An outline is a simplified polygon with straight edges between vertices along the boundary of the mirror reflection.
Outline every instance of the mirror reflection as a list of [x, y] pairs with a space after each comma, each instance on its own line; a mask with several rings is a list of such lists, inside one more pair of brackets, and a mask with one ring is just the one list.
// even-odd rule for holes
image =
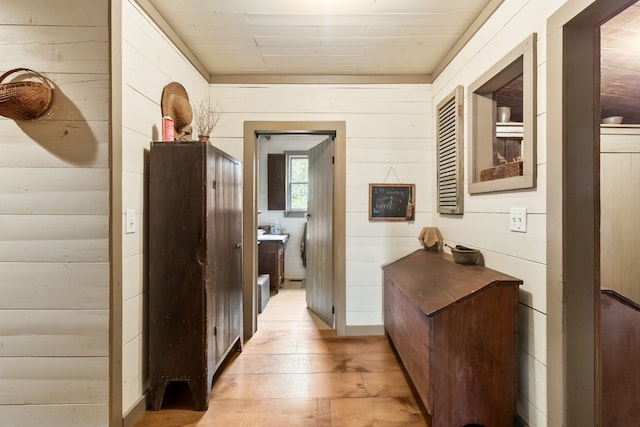
[[523, 119], [523, 75], [521, 74], [514, 79], [496, 91], [494, 95], [496, 108], [496, 136], [493, 142], [493, 167], [511, 165], [511, 176], [515, 176], [522, 175], [523, 170], [522, 166], [523, 160], [523, 131], [522, 127]]

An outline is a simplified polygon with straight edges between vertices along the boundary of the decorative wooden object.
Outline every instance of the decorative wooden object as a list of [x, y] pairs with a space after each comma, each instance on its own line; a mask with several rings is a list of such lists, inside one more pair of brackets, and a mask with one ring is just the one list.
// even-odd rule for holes
[[289, 235], [283, 235], [283, 238], [278, 240], [260, 240], [260, 243], [258, 247], [258, 274], [268, 274], [270, 278], [270, 291], [273, 293], [278, 293], [279, 287], [284, 281], [284, 263], [285, 245]]
[[450, 256], [439, 252], [418, 250], [384, 267], [384, 316], [385, 328], [428, 414], [428, 424], [433, 427], [463, 426], [469, 424], [497, 427], [513, 427], [516, 413], [517, 379], [517, 334], [518, 286], [523, 281], [478, 265], [461, 265], [454, 263]]
[[626, 426], [637, 425], [640, 415], [640, 370], [636, 368], [640, 359], [640, 304], [629, 299], [614, 290], [602, 289], [601, 294], [601, 328], [600, 332], [601, 378], [601, 426]]
[[506, 164], [486, 169], [480, 171], [480, 181], [487, 181], [510, 177], [519, 176], [523, 174], [523, 161], [517, 161]]
[[171, 381], [188, 381], [197, 410], [206, 410], [214, 374], [230, 352], [241, 347], [242, 295], [242, 217], [241, 166], [239, 162], [209, 144], [190, 141], [152, 143], [150, 152], [149, 193], [149, 365], [151, 409], [160, 410], [166, 386]]

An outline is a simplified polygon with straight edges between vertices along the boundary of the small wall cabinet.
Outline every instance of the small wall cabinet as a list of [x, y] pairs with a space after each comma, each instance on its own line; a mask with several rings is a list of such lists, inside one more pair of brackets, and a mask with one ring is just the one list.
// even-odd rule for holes
[[151, 406], [153, 410], [160, 410], [167, 384], [172, 381], [188, 382], [197, 410], [206, 410], [214, 373], [220, 368], [227, 355], [234, 349], [241, 350], [242, 294], [242, 216], [241, 165], [238, 161], [209, 144], [197, 142], [160, 142], [151, 144], [149, 172], [149, 374]]
[[450, 256], [442, 253], [418, 250], [384, 267], [384, 321], [385, 329], [401, 360], [429, 416], [428, 425], [435, 427], [463, 426], [469, 424], [497, 427], [513, 427], [516, 413], [517, 373], [517, 326], [518, 286], [523, 281], [478, 265], [461, 265], [454, 263]]

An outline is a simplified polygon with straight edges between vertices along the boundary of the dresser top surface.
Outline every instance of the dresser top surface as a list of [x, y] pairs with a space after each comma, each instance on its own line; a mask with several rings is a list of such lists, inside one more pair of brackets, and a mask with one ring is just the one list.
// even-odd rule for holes
[[408, 296], [418, 305], [427, 316], [432, 316], [449, 306], [469, 297], [485, 288], [498, 285], [515, 286], [522, 284], [522, 280], [513, 277], [480, 265], [466, 265], [456, 264], [449, 255], [439, 252], [417, 250], [401, 258], [384, 266], [385, 279], [390, 279]]

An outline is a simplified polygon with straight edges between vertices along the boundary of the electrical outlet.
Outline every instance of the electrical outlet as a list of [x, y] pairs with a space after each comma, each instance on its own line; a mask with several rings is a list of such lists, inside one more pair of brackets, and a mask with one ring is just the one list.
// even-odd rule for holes
[[136, 211], [134, 210], [126, 210], [125, 213], [125, 232], [126, 234], [135, 233], [136, 231]]
[[516, 232], [521, 232], [525, 233], [527, 230], [527, 208], [510, 208], [510, 230]]

